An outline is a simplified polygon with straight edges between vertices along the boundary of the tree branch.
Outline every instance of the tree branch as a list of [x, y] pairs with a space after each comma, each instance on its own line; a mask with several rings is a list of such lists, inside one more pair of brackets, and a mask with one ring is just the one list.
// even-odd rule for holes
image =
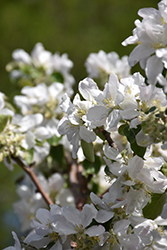
[[87, 199], [88, 191], [87, 187], [88, 179], [82, 175], [83, 168], [81, 164], [77, 164], [74, 160], [73, 161], [69, 153], [66, 153], [66, 158], [69, 165], [70, 170], [69, 175], [69, 181], [71, 185], [71, 190], [74, 196], [75, 200], [76, 208], [81, 211], [83, 207], [86, 203]]
[[53, 202], [47, 194], [41, 185], [37, 177], [33, 171], [32, 165], [31, 167], [25, 165], [19, 157], [17, 157], [11, 156], [12, 159], [26, 172], [33, 182], [37, 188], [38, 190], [41, 194], [48, 205], [49, 207], [49, 205], [53, 205], [54, 204]]
[[98, 134], [102, 134], [104, 138], [102, 139], [105, 140], [103, 139], [107, 140], [107, 141], [109, 145], [110, 146], [117, 150], [118, 150], [118, 148], [116, 144], [112, 139], [110, 135], [110, 133], [105, 130], [104, 129], [103, 127], [99, 127], [97, 129], [96, 127], [95, 133], [96, 131], [98, 136]]

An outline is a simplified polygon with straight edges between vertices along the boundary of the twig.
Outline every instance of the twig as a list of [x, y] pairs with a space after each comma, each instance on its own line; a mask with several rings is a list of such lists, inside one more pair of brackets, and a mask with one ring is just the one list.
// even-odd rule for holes
[[109, 145], [110, 146], [117, 150], [118, 150], [118, 148], [114, 141], [112, 139], [109, 133], [110, 132], [105, 131], [107, 130], [102, 130], [102, 133], [105, 138], [107, 141]]
[[41, 194], [48, 205], [49, 207], [49, 205], [53, 205], [54, 204], [53, 202], [44, 190], [39, 181], [37, 177], [33, 171], [33, 167], [32, 166], [30, 167], [25, 165], [19, 157], [16, 157], [12, 156], [12, 159], [26, 172], [33, 182], [37, 188], [38, 190]]
[[106, 139], [109, 145], [110, 146], [117, 150], [118, 150], [118, 148], [116, 144], [112, 139], [110, 135], [110, 133], [103, 129], [105, 128], [102, 127], [98, 127], [97, 129], [96, 127], [95, 133], [97, 133], [101, 138], [100, 133], [103, 137], [103, 141], [105, 138], [105, 141]]

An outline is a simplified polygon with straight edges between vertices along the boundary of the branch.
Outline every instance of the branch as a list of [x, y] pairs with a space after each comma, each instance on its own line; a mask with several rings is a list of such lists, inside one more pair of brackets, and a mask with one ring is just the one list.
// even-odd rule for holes
[[69, 179], [71, 186], [71, 190], [74, 196], [76, 205], [76, 208], [81, 211], [84, 205], [86, 204], [88, 192], [87, 187], [88, 179], [86, 178], [82, 175], [83, 169], [82, 165], [80, 164], [78, 164], [74, 161], [72, 159], [69, 153], [67, 151], [66, 156], [66, 158], [69, 165], [70, 170], [69, 175]]
[[12, 159], [26, 172], [33, 182], [37, 188], [38, 190], [41, 194], [48, 205], [49, 207], [49, 205], [53, 205], [54, 204], [53, 202], [47, 194], [41, 185], [37, 177], [33, 171], [33, 168], [25, 165], [19, 157], [11, 156]]
[[100, 127], [95, 130], [96, 133], [96, 130], [98, 135], [99, 133], [102, 134], [107, 141], [109, 145], [110, 146], [117, 150], [118, 150], [118, 148], [116, 144], [112, 139], [110, 135], [110, 133], [103, 129], [105, 128], [102, 127]]

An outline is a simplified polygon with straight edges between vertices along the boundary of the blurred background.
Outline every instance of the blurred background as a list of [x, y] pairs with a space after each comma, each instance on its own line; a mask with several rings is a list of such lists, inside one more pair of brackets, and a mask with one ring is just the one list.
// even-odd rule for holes
[[[74, 64], [72, 73], [77, 83], [87, 76], [84, 64], [86, 59], [91, 52], [96, 52], [103, 50], [108, 53], [114, 51], [118, 53], [120, 57], [127, 55], [132, 51], [133, 46], [124, 47], [120, 44], [124, 39], [131, 35], [134, 27], [134, 22], [138, 17], [137, 12], [140, 8], [147, 7], [152, 7], [156, 8], [159, 1], [153, 0], [142, 0], [138, 1], [130, 0], [49, 0], [1, 0], [0, 17], [0, 91], [11, 97], [15, 95], [15, 86], [10, 83], [8, 74], [5, 70], [6, 64], [12, 60], [11, 54], [16, 48], [21, 48], [30, 53], [36, 43], [39, 42], [43, 43], [45, 49], [51, 51], [52, 53], [59, 52], [60, 54], [67, 53]], [[0, 168], [0, 249], [14, 244], [11, 233], [12, 229], [20, 234], [19, 229], [19, 222], [13, 211], [12, 206], [13, 202], [17, 201], [18, 197], [15, 191], [15, 182], [21, 174], [20, 169], [15, 168], [11, 173], [2, 163]], [[132, 72], [139, 70], [137, 65]]]

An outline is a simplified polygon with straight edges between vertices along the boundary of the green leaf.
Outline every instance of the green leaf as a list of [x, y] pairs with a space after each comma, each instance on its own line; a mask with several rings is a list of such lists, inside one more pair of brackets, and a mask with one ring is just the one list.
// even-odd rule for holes
[[64, 157], [64, 150], [62, 145], [60, 145], [56, 146], [55, 147], [53, 146], [51, 147], [50, 154], [54, 160], [60, 164], [62, 164]]
[[2, 114], [0, 116], [0, 132], [2, 132], [4, 130], [9, 119], [11, 119], [11, 116]]
[[161, 172], [167, 177], [167, 162], [165, 162], [161, 168]]
[[101, 165], [101, 159], [100, 157], [95, 155], [95, 161], [93, 162], [91, 162], [86, 159], [83, 161], [83, 167], [85, 170], [87, 174], [97, 174], [99, 172]]
[[47, 140], [49, 144], [53, 146], [57, 146], [62, 138], [64, 136], [57, 137], [55, 134], [54, 136], [50, 138]]
[[52, 81], [55, 81], [60, 83], [64, 83], [64, 79], [63, 75], [59, 72], [56, 72], [52, 73], [50, 77]]
[[135, 154], [142, 158], [143, 158], [146, 151], [146, 147], [142, 147], [137, 144], [136, 140], [132, 143], [131, 144], [131, 148], [134, 152]]
[[148, 203], [143, 209], [143, 214], [145, 218], [154, 220], [156, 218], [160, 215], [163, 209], [163, 207], [166, 201], [166, 194], [165, 192], [162, 194], [157, 193], [153, 194], [151, 199]]
[[126, 126], [123, 130], [124, 135], [125, 135], [130, 143], [132, 143], [137, 139], [135, 137], [137, 133], [141, 130], [141, 126], [139, 125], [138, 124], [137, 128], [134, 128], [130, 129], [129, 126]]
[[135, 154], [142, 158], [143, 158], [144, 155], [146, 151], [146, 147], [142, 147], [137, 144], [136, 139], [136, 134], [141, 130], [141, 126], [139, 125], [135, 128], [130, 129], [128, 124], [127, 126], [126, 124], [126, 127], [125, 125], [123, 129], [122, 127], [122, 133], [126, 136], [128, 141], [129, 141], [131, 145], [131, 149], [133, 150]]
[[[118, 133], [123, 136], [126, 134], [124, 134], [124, 130], [127, 126], [129, 129], [129, 125], [127, 124], [122, 124], [118, 129]], [[126, 130], [125, 129], [125, 131], [126, 131]]]
[[33, 160], [34, 153], [34, 149], [32, 148], [28, 150], [28, 157], [26, 158], [26, 162], [29, 164], [31, 164]]
[[84, 154], [87, 160], [91, 162], [94, 162], [95, 160], [94, 152], [93, 143], [87, 143], [86, 141], [82, 140], [81, 139], [81, 144], [83, 151]]

